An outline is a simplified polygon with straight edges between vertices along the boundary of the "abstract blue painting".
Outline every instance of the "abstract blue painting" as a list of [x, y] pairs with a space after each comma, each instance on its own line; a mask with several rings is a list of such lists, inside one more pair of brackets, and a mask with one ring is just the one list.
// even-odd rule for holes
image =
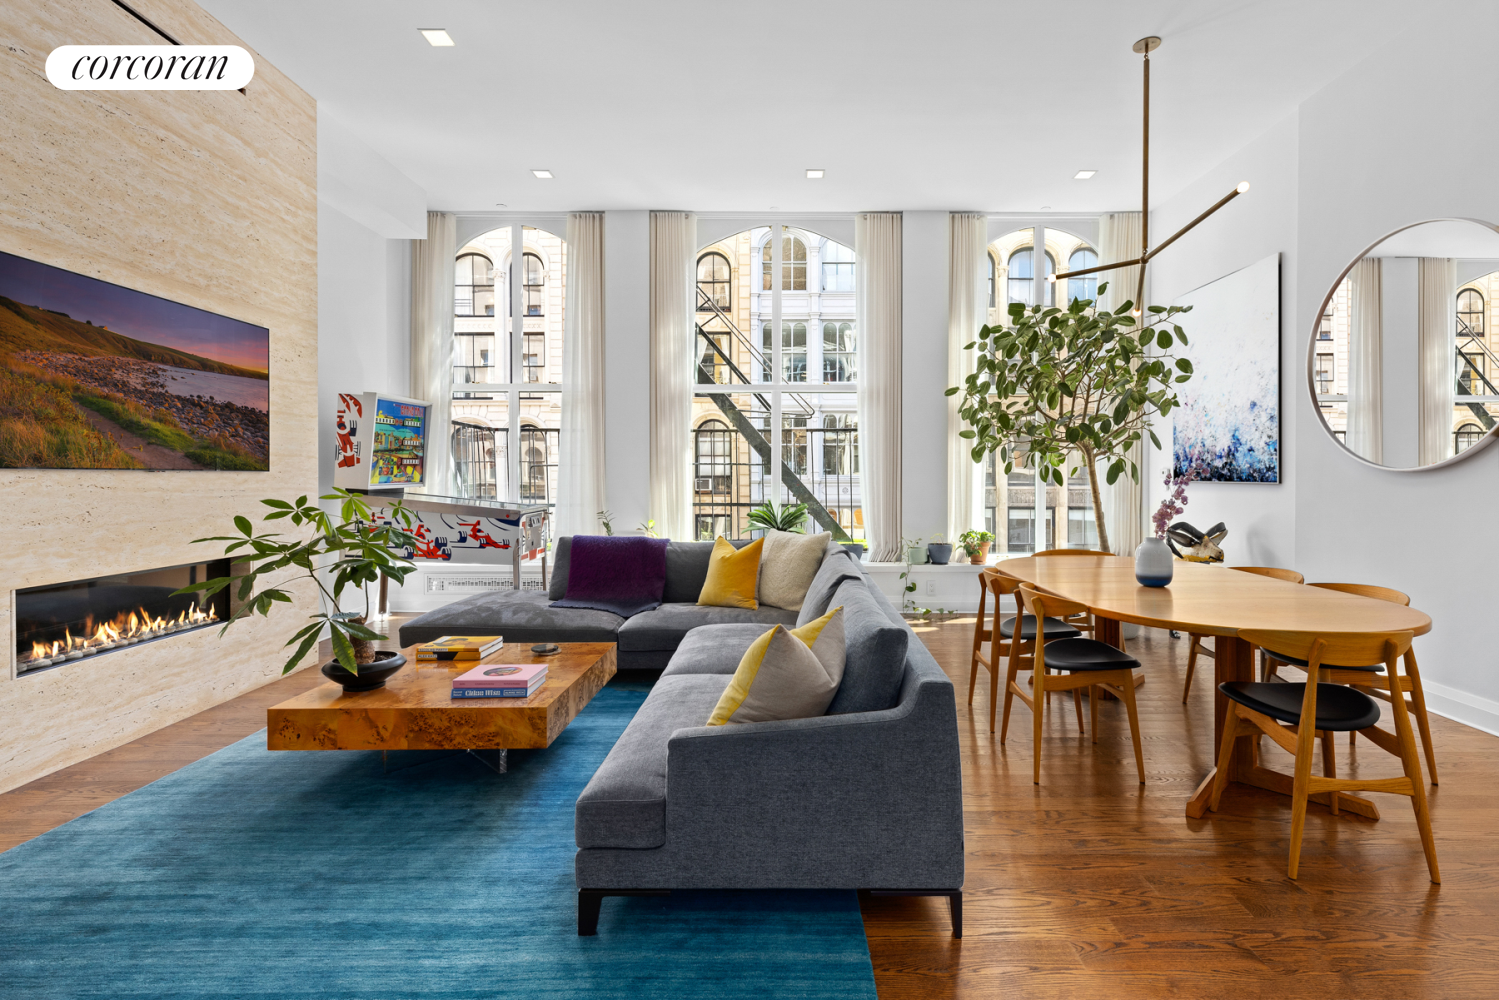
[[1180, 296], [1173, 304], [1193, 306], [1193, 311], [1180, 318], [1190, 344], [1178, 350], [1192, 362], [1193, 378], [1176, 387], [1181, 407], [1172, 411], [1173, 475], [1180, 476], [1195, 464], [1199, 467], [1197, 478], [1204, 481], [1280, 483], [1279, 447], [1280, 321], [1279, 253]]

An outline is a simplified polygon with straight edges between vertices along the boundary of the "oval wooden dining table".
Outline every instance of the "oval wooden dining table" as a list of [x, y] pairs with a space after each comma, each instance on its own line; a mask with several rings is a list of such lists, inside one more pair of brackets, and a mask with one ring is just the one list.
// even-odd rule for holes
[[[1215, 717], [1213, 751], [1219, 746], [1229, 702], [1216, 686], [1217, 682], [1254, 680], [1252, 645], [1238, 636], [1240, 630], [1261, 629], [1333, 633], [1407, 631], [1420, 635], [1431, 631], [1431, 618], [1419, 610], [1387, 602], [1232, 570], [1222, 566], [1176, 561], [1172, 583], [1167, 588], [1141, 586], [1135, 578], [1133, 559], [1127, 557], [1070, 555], [1022, 557], [1001, 561], [993, 568], [1000, 574], [1028, 584], [1038, 590], [1085, 605], [1095, 618], [1095, 637], [1122, 649], [1120, 625], [1125, 622], [1215, 637]], [[1248, 735], [1236, 743], [1230, 780], [1290, 795], [1293, 776], [1261, 766], [1257, 759], [1258, 740]], [[1186, 816], [1199, 819], [1205, 813], [1216, 769], [1211, 769], [1186, 804]], [[1370, 800], [1339, 792], [1338, 807], [1378, 820], [1378, 810]], [[1310, 797], [1328, 806], [1326, 793]]]

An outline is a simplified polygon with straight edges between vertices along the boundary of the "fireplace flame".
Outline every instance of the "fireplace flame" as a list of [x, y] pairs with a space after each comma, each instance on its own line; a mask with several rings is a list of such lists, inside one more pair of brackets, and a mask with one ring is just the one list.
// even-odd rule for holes
[[31, 669], [84, 657], [218, 621], [216, 609], [201, 610], [195, 602], [174, 619], [168, 620], [161, 616], [154, 616], [142, 607], [118, 614], [110, 621], [95, 625], [92, 615], [85, 619], [83, 633], [77, 637], [72, 634], [71, 627], [65, 628], [64, 639], [49, 643], [33, 642], [30, 654], [20, 656], [21, 669]]

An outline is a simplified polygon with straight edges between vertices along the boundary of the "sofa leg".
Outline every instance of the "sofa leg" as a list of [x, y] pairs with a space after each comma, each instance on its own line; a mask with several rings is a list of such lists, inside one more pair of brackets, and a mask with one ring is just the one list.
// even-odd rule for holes
[[962, 890], [917, 889], [907, 890], [874, 889], [872, 890], [861, 890], [872, 896], [943, 896], [948, 899], [951, 917], [953, 937], [960, 940], [962, 936]]
[[604, 892], [596, 890], [579, 889], [578, 894], [578, 936], [592, 936], [597, 934], [597, 926], [601, 910], [601, 904]]
[[591, 936], [596, 935], [602, 899], [608, 896], [663, 896], [670, 895], [670, 890], [664, 889], [578, 889], [578, 936]]

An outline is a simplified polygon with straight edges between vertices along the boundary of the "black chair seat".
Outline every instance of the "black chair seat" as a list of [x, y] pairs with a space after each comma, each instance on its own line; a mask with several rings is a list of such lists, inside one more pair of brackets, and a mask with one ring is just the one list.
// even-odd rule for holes
[[1046, 668], [1064, 671], [1098, 671], [1139, 668], [1140, 663], [1126, 653], [1102, 641], [1088, 638], [1071, 638], [1049, 643], [1044, 646], [1044, 663]]
[[[1379, 704], [1371, 697], [1356, 689], [1337, 684], [1321, 683], [1318, 688], [1316, 729], [1327, 731], [1355, 731], [1375, 725], [1380, 717]], [[1305, 683], [1273, 683], [1227, 682], [1219, 685], [1219, 689], [1230, 699], [1274, 719], [1291, 724], [1299, 724], [1305, 689]]]
[[[1082, 632], [1059, 618], [1046, 617], [1044, 623], [1045, 638], [1049, 643], [1057, 639], [1068, 639], [1082, 636]], [[1036, 634], [1036, 621], [1035, 616], [1028, 614], [1022, 617], [1021, 636], [1022, 641], [1034, 641]], [[1013, 638], [1015, 617], [1011, 617], [1000, 622], [1000, 635], [1005, 638]]]
[[[1322, 668], [1330, 669], [1367, 671], [1373, 673], [1384, 672], [1386, 666], [1382, 663], [1363, 666], [1349, 666], [1323, 663]], [[1271, 658], [1305, 669], [1309, 667], [1309, 661], [1268, 650], [1264, 650]]]

